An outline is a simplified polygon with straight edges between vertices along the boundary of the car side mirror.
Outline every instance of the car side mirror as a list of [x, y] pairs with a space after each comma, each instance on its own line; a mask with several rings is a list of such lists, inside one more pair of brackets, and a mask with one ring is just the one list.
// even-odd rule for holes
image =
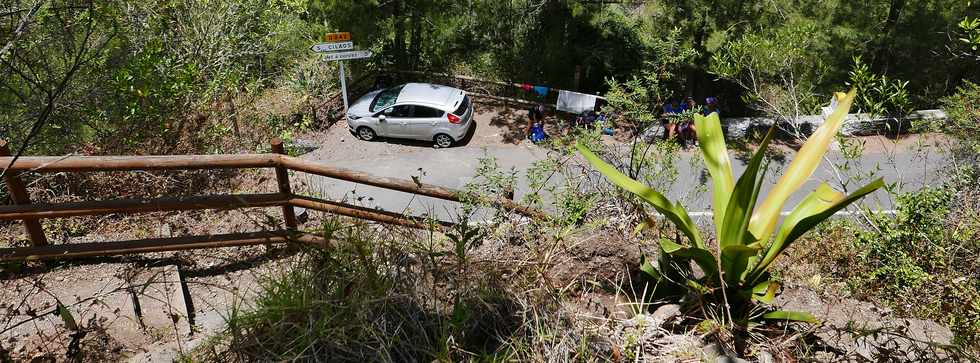
[[378, 118], [380, 122], [384, 122], [386, 119], [386, 115], [382, 114], [378, 116]]

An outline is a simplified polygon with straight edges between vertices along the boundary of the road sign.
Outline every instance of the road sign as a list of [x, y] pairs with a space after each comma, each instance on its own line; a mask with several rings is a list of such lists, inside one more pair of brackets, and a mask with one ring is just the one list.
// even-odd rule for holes
[[371, 57], [372, 53], [371, 51], [347, 51], [349, 52], [344, 52], [326, 53], [323, 59], [329, 61], [339, 61], [344, 60], [359, 59]]
[[315, 44], [310, 49], [315, 52], [329, 52], [341, 50], [353, 50], [353, 43], [349, 41], [346, 42], [328, 43]]
[[342, 42], [351, 40], [351, 36], [349, 32], [336, 32], [334, 33], [329, 33], [324, 36], [324, 40], [328, 42]]
[[[349, 32], [337, 32], [333, 33], [329, 33], [324, 36], [325, 43], [317, 44], [310, 47], [313, 52], [325, 53], [323, 60], [329, 61], [339, 61], [340, 78], [345, 114], [348, 109], [348, 103], [345, 71], [344, 67], [343, 60], [348, 60], [368, 58], [372, 55], [372, 51], [353, 51], [353, 44], [351, 41], [351, 36]], [[338, 52], [336, 51], [348, 50], [350, 51]]]

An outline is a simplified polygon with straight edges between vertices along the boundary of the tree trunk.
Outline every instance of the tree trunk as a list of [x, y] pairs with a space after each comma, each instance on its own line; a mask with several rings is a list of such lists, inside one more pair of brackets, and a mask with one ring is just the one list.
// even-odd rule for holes
[[403, 69], [406, 59], [405, 48], [405, 22], [404, 11], [405, 7], [404, 0], [396, 0], [394, 3], [394, 10], [392, 14], [394, 25], [394, 38], [392, 47], [394, 58], [394, 63], [396, 68]]
[[887, 56], [889, 40], [895, 28], [903, 10], [906, 4], [906, 0], [891, 0], [888, 13], [875, 46], [874, 52], [872, 56], [872, 69], [879, 73], [886, 73], [889, 67], [889, 61], [891, 57]]
[[422, 55], [422, 32], [421, 27], [422, 23], [421, 18], [421, 12], [417, 7], [412, 10], [411, 24], [412, 22], [411, 43], [411, 55], [410, 59], [411, 63], [411, 69], [418, 70]]

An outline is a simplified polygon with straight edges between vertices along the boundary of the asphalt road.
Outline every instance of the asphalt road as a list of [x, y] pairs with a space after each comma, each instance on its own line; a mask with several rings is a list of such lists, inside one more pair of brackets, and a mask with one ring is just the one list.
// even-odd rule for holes
[[[535, 162], [546, 158], [548, 150], [524, 141], [499, 141], [508, 128], [493, 124], [485, 114], [475, 136], [468, 144], [448, 149], [434, 149], [426, 144], [393, 140], [368, 143], [355, 139], [336, 125], [332, 131], [335, 135], [322, 141], [336, 143], [338, 136], [346, 148], [356, 148], [352, 151], [327, 145], [304, 157], [341, 167], [385, 177], [408, 178], [416, 176], [426, 183], [453, 188], [462, 188], [473, 180], [480, 157], [493, 156], [501, 168], [517, 170], [519, 177], [515, 193], [519, 200], [528, 188], [525, 172]], [[867, 175], [881, 176], [898, 191], [912, 191], [939, 182], [937, 171], [946, 165], [944, 156], [928, 137], [913, 136], [898, 142], [882, 138], [865, 138], [865, 150], [861, 157], [851, 162], [848, 170], [836, 170], [830, 165], [840, 165], [844, 160], [841, 152], [832, 147], [823, 164], [799, 191], [793, 195], [785, 208], [787, 212], [823, 180], [840, 191], [842, 180], [851, 191], [868, 182]], [[444, 220], [457, 220], [458, 203], [319, 177], [305, 176], [307, 190], [335, 200], [353, 201], [361, 205], [399, 212], [428, 213]], [[691, 159], [700, 157], [689, 150], [681, 152], [676, 164], [679, 175], [666, 194], [671, 200], [681, 200], [689, 212], [698, 219], [710, 218], [710, 195], [706, 171]], [[765, 195], [796, 153], [786, 148], [780, 148], [785, 156], [784, 160], [774, 159], [760, 194]], [[886, 191], [879, 191], [863, 200], [862, 204], [874, 210], [891, 211], [895, 203]], [[736, 179], [745, 168], [748, 159], [733, 152], [731, 156]]]

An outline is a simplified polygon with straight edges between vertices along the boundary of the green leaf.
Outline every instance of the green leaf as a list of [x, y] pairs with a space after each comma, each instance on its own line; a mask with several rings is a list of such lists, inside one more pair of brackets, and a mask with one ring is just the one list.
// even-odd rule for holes
[[812, 323], [816, 323], [819, 321], [812, 315], [806, 312], [790, 311], [778, 310], [764, 314], [761, 318], [765, 320], [778, 321], [792, 321]]
[[712, 253], [705, 249], [680, 245], [667, 239], [660, 239], [660, 245], [664, 252], [672, 256], [693, 260], [704, 272], [708, 281], [712, 280], [716, 278], [718, 273], [717, 261]]
[[729, 286], [739, 286], [741, 281], [745, 276], [749, 258], [756, 255], [759, 251], [758, 249], [742, 245], [730, 245], [721, 249], [721, 263], [724, 273], [724, 279]]
[[753, 287], [752, 294], [752, 299], [756, 301], [764, 303], [769, 304], [774, 300], [776, 292], [777, 292], [780, 286], [778, 283], [771, 281], [765, 281]]
[[642, 198], [659, 212], [665, 216], [692, 241], [694, 245], [700, 248], [704, 246], [696, 226], [682, 205], [671, 202], [658, 192], [632, 179], [601, 159], [580, 143], [576, 143], [576, 147], [589, 163], [607, 178], [612, 183]]
[[693, 290], [703, 295], [706, 295], [711, 294], [711, 289], [709, 289], [703, 285], [693, 280], [690, 279], [686, 280], [686, 286], [692, 290]]
[[77, 331], [78, 327], [76, 322], [69, 310], [59, 301], [57, 304], [57, 312], [60, 317], [63, 321], [68, 329], [73, 331]]
[[[683, 296], [686, 292], [685, 287], [679, 283], [685, 279], [680, 276], [686, 274], [679, 271], [667, 271], [666, 274], [659, 269], [664, 268], [664, 258], [657, 261], [657, 267], [645, 256], [641, 256], [640, 270], [646, 275], [656, 282], [649, 295], [652, 301], [665, 300], [671, 299], [675, 300]], [[668, 265], [667, 268], [673, 268]]]
[[764, 175], [760, 176], [759, 173], [763, 158], [775, 131], [775, 126], [772, 125], [735, 186], [727, 205], [719, 236], [719, 243], [722, 248], [733, 245], [756, 243], [755, 238], [747, 233], [752, 211], [755, 205]]
[[766, 150], [775, 132], [775, 125], [769, 130], [750, 161], [737, 183], [728, 204], [721, 229], [722, 233], [719, 237], [719, 244], [721, 248], [721, 260], [725, 281], [730, 285], [738, 285], [747, 274], [747, 267], [755, 260], [759, 250], [757, 243], [758, 239], [748, 231], [749, 222], [764, 178], [764, 172], [759, 173]]
[[776, 257], [788, 248], [795, 240], [838, 211], [865, 196], [884, 186], [883, 179], [879, 178], [847, 196], [830, 188], [826, 183], [821, 183], [814, 192], [810, 194], [802, 201], [797, 206], [785, 219], [773, 242], [766, 251], [765, 255], [762, 260], [754, 269], [750, 282], [754, 282], [766, 270]]
[[749, 229], [756, 237], [765, 238], [772, 233], [778, 220], [781, 210], [787, 199], [807, 181], [819, 165], [830, 144], [833, 140], [847, 115], [857, 91], [853, 89], [841, 100], [833, 112], [817, 130], [809, 137], [780, 178], [755, 212], [750, 223]]
[[712, 204], [714, 211], [713, 217], [716, 230], [716, 234], [720, 236], [727, 205], [734, 187], [734, 181], [732, 169], [728, 152], [721, 127], [720, 119], [717, 113], [713, 113], [706, 117], [696, 114], [694, 118], [695, 126], [698, 131], [697, 136], [704, 160], [712, 181]]
[[645, 256], [641, 256], [640, 270], [651, 278], [659, 281], [662, 277], [658, 270], [650, 263], [650, 260]]

